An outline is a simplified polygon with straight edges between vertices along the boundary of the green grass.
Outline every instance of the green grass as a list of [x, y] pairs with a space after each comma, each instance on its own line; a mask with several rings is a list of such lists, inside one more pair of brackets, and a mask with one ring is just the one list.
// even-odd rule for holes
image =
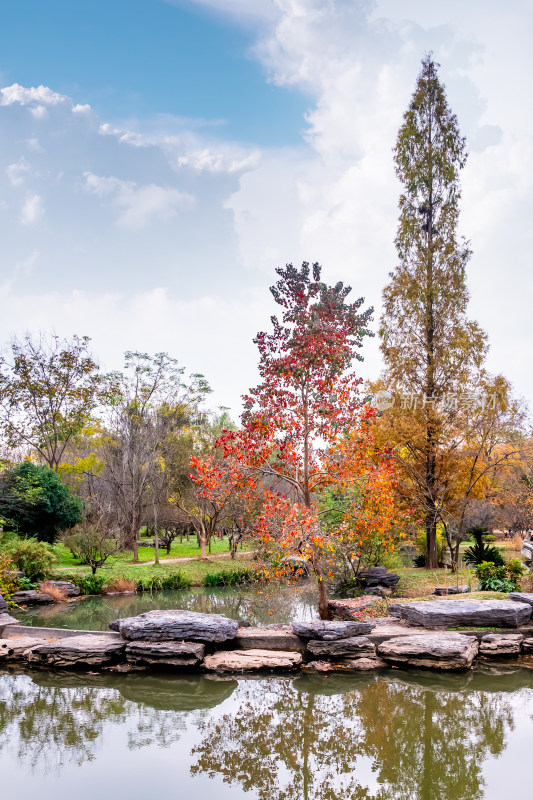
[[[450, 570], [439, 569], [433, 570], [410, 567], [402, 567], [393, 571], [401, 577], [394, 591], [394, 599], [425, 600], [435, 599], [433, 593], [436, 586], [443, 586], [470, 585], [473, 591], [477, 586], [479, 582], [471, 569], [462, 569], [453, 575]], [[508, 597], [507, 593], [493, 592], [480, 592], [472, 591], [466, 594], [450, 595], [440, 599], [451, 599], [455, 600], [468, 599], [504, 599]]]
[[502, 632], [502, 628], [492, 627], [483, 627], [461, 626], [453, 627], [448, 630], [455, 631], [485, 631]]
[[[172, 544], [170, 554], [166, 554], [166, 548], [160, 546], [159, 555], [160, 561], [178, 558], [200, 558], [200, 550], [195, 539], [191, 538], [189, 542], [185, 540], [181, 543], [175, 540]], [[72, 555], [69, 549], [61, 543], [56, 543], [53, 548], [59, 560], [56, 567], [80, 567], [79, 563]], [[105, 565], [133, 564], [133, 551], [125, 551], [109, 558]], [[228, 553], [228, 541], [215, 538], [211, 544], [211, 555]], [[153, 561], [155, 557], [155, 548], [141, 546], [138, 550], [139, 562]]]
[[[141, 580], [147, 584], [151, 581], [178, 572], [193, 586], [203, 586], [206, 580], [206, 576], [217, 575], [222, 571], [226, 573], [241, 572], [244, 568], [249, 566], [249, 561], [242, 559], [231, 560], [228, 555], [228, 558], [218, 558], [212, 561], [208, 559], [204, 561], [197, 560], [173, 564], [148, 565], [127, 563], [120, 563], [107, 564], [96, 572], [98, 576], [104, 576], [107, 583], [118, 577], [125, 577], [136, 582]], [[77, 566], [68, 572], [72, 575], [90, 575], [90, 567], [83, 566]], [[57, 572], [56, 577], [65, 578], [65, 573]], [[214, 585], [221, 585], [219, 582]]]

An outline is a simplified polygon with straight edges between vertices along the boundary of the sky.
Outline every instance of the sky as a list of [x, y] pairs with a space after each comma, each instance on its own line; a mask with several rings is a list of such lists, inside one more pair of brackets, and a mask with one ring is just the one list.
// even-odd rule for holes
[[[3, 3], [0, 44], [0, 343], [27, 332], [54, 331], [62, 336], [87, 335], [104, 369], [121, 368], [124, 350], [167, 351], [192, 372], [203, 372], [213, 388], [211, 405], [227, 406], [237, 418], [242, 394], [257, 382], [255, 332], [267, 328], [274, 305], [267, 288], [276, 280], [275, 268], [289, 262], [320, 261], [326, 282], [344, 281], [375, 310], [375, 330], [378, 326], [382, 290], [396, 262], [394, 243], [400, 187], [393, 170], [392, 149], [425, 52], [433, 52], [470, 153], [462, 178], [461, 230], [474, 251], [469, 267], [470, 313], [486, 330], [490, 339], [489, 369], [506, 374], [520, 394], [533, 404], [532, 329], [533, 106], [530, 101], [529, 54], [533, 39], [533, 0], [285, 0], [34, 0]], [[363, 345], [362, 377], [377, 377], [381, 368], [377, 336]]]

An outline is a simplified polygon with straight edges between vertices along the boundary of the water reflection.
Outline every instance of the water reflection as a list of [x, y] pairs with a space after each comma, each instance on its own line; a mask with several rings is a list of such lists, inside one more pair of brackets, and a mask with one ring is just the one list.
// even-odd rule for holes
[[296, 586], [273, 585], [265, 586], [223, 587], [185, 591], [173, 591], [105, 597], [97, 596], [69, 603], [30, 608], [18, 615], [23, 624], [37, 626], [73, 628], [87, 630], [107, 630], [110, 621], [119, 617], [133, 616], [150, 610], [179, 608], [206, 613], [223, 613], [231, 618], [245, 620], [253, 624], [313, 619], [317, 617], [316, 588], [311, 582], [303, 582]]
[[[268, 682], [247, 689], [236, 712], [204, 723], [202, 743], [194, 749], [193, 773], [205, 772], [211, 776], [220, 775], [227, 784], [239, 783], [246, 791], [254, 787], [260, 800], [332, 800], [338, 798], [375, 798], [381, 800], [448, 800], [476, 800], [483, 797], [484, 785], [481, 766], [488, 755], [497, 756], [504, 752], [506, 735], [514, 727], [510, 695], [475, 689], [494, 683], [494, 676], [470, 676], [469, 691], [457, 691], [453, 678], [447, 678], [452, 691], [446, 691], [438, 679], [433, 678], [434, 687], [385, 677], [374, 681], [363, 678], [357, 688], [347, 686], [343, 679], [327, 681], [327, 693], [323, 692], [324, 684], [304, 678], [277, 682], [275, 688]], [[531, 674], [522, 674], [518, 682], [531, 689]], [[373, 792], [369, 788], [369, 782], [377, 785]]]
[[[36, 672], [30, 676], [13, 672], [0, 672], [0, 770], [5, 758], [19, 765], [15, 785], [23, 790], [29, 769], [47, 775], [107, 757], [115, 769], [127, 774], [124, 795], [136, 794], [135, 776], [128, 777], [127, 752], [144, 749], [142, 762], [147, 769], [153, 758], [158, 764], [158, 779], [197, 797], [243, 797], [246, 791], [259, 800], [456, 800], [481, 800], [502, 795], [509, 773], [519, 782], [521, 771], [527, 788], [528, 764], [521, 759], [513, 732], [518, 720], [524, 735], [530, 738], [533, 724], [527, 709], [533, 698], [533, 670], [495, 668], [458, 675], [394, 672], [340, 676], [263, 677], [237, 681], [198, 676], [106, 675]], [[486, 763], [497, 756], [501, 769], [486, 780]], [[50, 783], [41, 798], [55, 797], [59, 784]], [[163, 762], [155, 754], [164, 747], [170, 752]], [[213, 789], [194, 792], [207, 779]], [[122, 739], [112, 732], [119, 728]]]

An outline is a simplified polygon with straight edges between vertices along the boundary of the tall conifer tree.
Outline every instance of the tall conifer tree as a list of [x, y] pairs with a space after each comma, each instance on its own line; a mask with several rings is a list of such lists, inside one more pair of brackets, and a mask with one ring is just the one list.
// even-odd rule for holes
[[467, 159], [465, 140], [460, 134], [457, 119], [448, 105], [445, 89], [438, 77], [438, 66], [429, 54], [423, 61], [416, 87], [398, 134], [394, 155], [397, 175], [404, 187], [399, 202], [400, 215], [396, 243], [399, 261], [384, 292], [384, 311], [381, 322], [382, 351], [385, 359], [385, 379], [389, 389], [411, 399], [405, 406], [405, 415], [411, 415], [411, 432], [418, 431], [409, 440], [407, 450], [423, 507], [427, 539], [427, 567], [437, 567], [436, 535], [438, 514], [439, 476], [439, 458], [445, 425], [444, 399], [465, 392], [472, 384], [482, 364], [486, 350], [486, 336], [478, 325], [467, 317], [468, 292], [465, 279], [465, 269], [470, 256], [468, 244], [458, 236], [457, 230], [461, 192], [459, 175]]

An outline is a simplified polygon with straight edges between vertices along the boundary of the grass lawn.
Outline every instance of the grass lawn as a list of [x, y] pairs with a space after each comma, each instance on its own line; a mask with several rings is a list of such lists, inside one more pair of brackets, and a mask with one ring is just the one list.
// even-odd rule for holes
[[394, 598], [401, 599], [405, 598], [412, 599], [435, 599], [432, 595], [436, 586], [444, 586], [469, 585], [471, 589], [470, 593], [449, 596], [450, 599], [470, 599], [474, 598], [495, 599], [507, 598], [508, 594], [495, 592], [475, 592], [478, 582], [472, 569], [462, 569], [453, 575], [449, 570], [440, 569], [434, 570], [406, 567], [392, 570], [402, 577], [396, 587]]
[[[192, 584], [198, 586], [203, 584], [206, 575], [224, 571], [232, 571], [239, 570], [250, 565], [250, 558], [237, 556], [235, 560], [231, 559], [225, 548], [222, 549], [223, 556], [204, 560], [199, 559], [199, 549], [195, 548], [193, 552], [194, 560], [175, 563], [169, 563], [162, 560], [159, 566], [154, 564], [132, 563], [132, 553], [126, 553], [117, 558], [110, 558], [103, 567], [98, 569], [97, 574], [103, 576], [110, 582], [119, 577], [124, 577], [134, 580], [147, 579], [153, 576], [160, 576], [166, 574], [180, 572], [190, 580]], [[67, 574], [90, 575], [91, 571], [90, 567], [78, 564], [72, 557], [70, 552], [62, 545], [53, 546], [61, 560], [59, 567], [64, 568], [55, 572], [55, 577], [60, 579]], [[179, 550], [173, 554], [174, 558], [183, 557]], [[140, 548], [139, 557], [143, 558]], [[187, 553], [191, 551], [184, 548]]]
[[190, 580], [192, 585], [199, 586], [203, 585], [206, 575], [224, 571], [241, 570], [245, 567], [249, 566], [250, 562], [248, 558], [238, 558], [233, 560], [229, 558], [221, 558], [213, 560], [197, 560], [175, 564], [162, 564], [158, 567], [154, 565], [113, 565], [108, 571], [103, 567], [102, 575], [109, 575], [110, 579], [119, 576], [135, 579], [145, 578], [167, 572], [180, 572]]
[[[200, 550], [195, 539], [191, 539], [188, 543], [185, 539], [181, 544], [178, 540], [172, 543], [170, 554], [166, 553], [166, 548], [160, 547], [159, 556], [161, 561], [178, 558], [200, 558]], [[72, 555], [69, 549], [61, 543], [56, 543], [53, 548], [59, 560], [57, 566], [73, 568], [80, 566], [78, 561]], [[133, 555], [131, 551], [126, 551], [110, 557], [105, 566], [124, 565], [133, 565]], [[211, 554], [228, 554], [228, 542], [214, 538], [211, 545]], [[155, 557], [155, 548], [141, 546], [138, 551], [139, 561], [144, 562], [153, 561]], [[242, 550], [239, 546], [239, 552], [244, 552], [247, 543]]]

